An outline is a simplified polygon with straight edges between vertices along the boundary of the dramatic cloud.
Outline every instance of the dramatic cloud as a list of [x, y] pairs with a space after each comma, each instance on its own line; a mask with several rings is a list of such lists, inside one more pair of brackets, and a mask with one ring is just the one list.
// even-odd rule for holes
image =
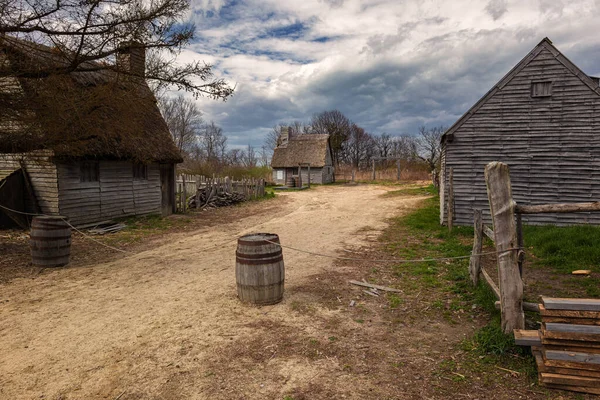
[[197, 38], [182, 55], [185, 60], [199, 59], [212, 63], [217, 73], [236, 85], [235, 96], [225, 103], [204, 99], [198, 100], [206, 118], [222, 125], [231, 145], [242, 147], [248, 145], [261, 146], [268, 131], [276, 124], [308, 120], [313, 113], [336, 108], [370, 132], [395, 134], [414, 133], [419, 125], [452, 124], [542, 39], [547, 36], [574, 62], [590, 75], [600, 75], [600, 41], [595, 34], [599, 12], [599, 0], [486, 0], [479, 3], [469, 0], [423, 2], [419, 0], [361, 0], [194, 0], [190, 18], [198, 27]]

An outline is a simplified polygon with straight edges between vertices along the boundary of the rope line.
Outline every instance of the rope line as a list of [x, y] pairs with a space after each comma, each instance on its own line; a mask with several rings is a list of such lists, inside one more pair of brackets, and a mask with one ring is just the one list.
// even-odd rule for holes
[[[117, 248], [106, 244], [84, 233], [71, 224], [65, 217], [61, 217], [63, 221], [67, 224], [74, 230], [85, 238], [92, 241], [97, 243], [107, 248], [124, 253], [133, 254], [138, 254], [133, 252]], [[236, 235], [233, 239], [229, 239], [214, 246], [209, 247], [198, 250], [200, 251], [209, 251], [234, 241], [239, 237]], [[0, 208], [7, 210], [14, 213], [33, 216], [47, 216], [49, 215], [43, 214], [27, 213], [11, 209], [7, 207], [0, 204]]]
[[[494, 254], [498, 255], [513, 251], [524, 251], [520, 248], [512, 248], [501, 251], [487, 252], [462, 256], [433, 258], [411, 259], [369, 259], [337, 256], [319, 253], [289, 246], [265, 239], [266, 242], [276, 245], [280, 247], [320, 257], [342, 260], [353, 261], [364, 261], [386, 263], [415, 263], [439, 261], [446, 261], [471, 258], [473, 256], [492, 255]], [[64, 216], [62, 219], [73, 229], [85, 238], [95, 242], [105, 247], [124, 253], [135, 254], [129, 251], [120, 249], [106, 244], [91, 237], [82, 232], [69, 223]], [[208, 251], [222, 246], [238, 239], [237, 235], [236, 237], [208, 248], [201, 249], [198, 251]], [[0, 208], [2, 208], [15, 213], [34, 216], [48, 216], [44, 214], [36, 214], [17, 211], [9, 208], [0, 204]]]
[[410, 259], [370, 259], [346, 257], [337, 256], [324, 254], [301, 249], [296, 248], [291, 246], [283, 245], [279, 243], [265, 239], [266, 242], [285, 248], [304, 253], [322, 257], [342, 260], [359, 261], [402, 263], [411, 263], [437, 261], [442, 261], [471, 258], [473, 256], [497, 254], [501, 254], [513, 251], [517, 251], [522, 250], [519, 248], [512, 248], [501, 251], [487, 252], [462, 256], [434, 258]]

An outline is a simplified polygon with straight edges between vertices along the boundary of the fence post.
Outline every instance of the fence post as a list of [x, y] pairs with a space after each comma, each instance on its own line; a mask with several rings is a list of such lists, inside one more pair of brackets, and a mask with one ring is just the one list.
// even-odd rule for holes
[[308, 188], [310, 188], [311, 182], [310, 163], [309, 165], [308, 163], [307, 172], [307, 184]]
[[524, 241], [522, 227], [522, 214], [517, 210], [516, 217], [517, 240], [519, 251], [517, 255], [519, 271], [521, 277], [522, 277], [523, 271], [524, 253], [523, 249], [524, 245]]
[[186, 180], [186, 174], [183, 174], [182, 177], [182, 190], [183, 194], [182, 207], [182, 212], [185, 213], [186, 211], [187, 203], [187, 199]]
[[449, 170], [448, 194], [448, 200], [447, 204], [448, 214], [448, 229], [450, 233], [453, 229], [454, 209], [454, 199], [453, 176], [453, 167], [450, 167]]
[[372, 160], [372, 180], [375, 181], [376, 179], [375, 161], [376, 160]]
[[397, 162], [397, 180], [400, 181], [401, 179], [401, 166], [400, 159], [397, 159], [396, 164]]
[[494, 240], [497, 252], [499, 279], [499, 286], [501, 297], [502, 330], [506, 334], [512, 334], [513, 329], [524, 329], [524, 315], [522, 306], [523, 288], [523, 283], [519, 272], [517, 258], [517, 251], [511, 250], [518, 247], [514, 213], [515, 205], [512, 196], [512, 192], [508, 165], [500, 162], [491, 162], [485, 168], [485, 176], [491, 215], [493, 220]]
[[473, 246], [472, 255], [470, 259], [469, 267], [469, 271], [470, 275], [472, 281], [475, 286], [478, 284], [481, 267], [481, 261], [482, 243], [483, 231], [482, 210], [478, 209], [474, 209], [474, 242]]

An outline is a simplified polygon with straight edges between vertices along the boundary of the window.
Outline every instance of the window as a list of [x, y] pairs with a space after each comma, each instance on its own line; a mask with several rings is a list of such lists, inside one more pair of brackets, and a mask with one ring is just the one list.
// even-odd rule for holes
[[282, 180], [284, 179], [283, 174], [283, 170], [277, 170], [276, 174], [277, 178], [277, 180]]
[[532, 82], [531, 87], [531, 97], [548, 97], [552, 95], [552, 82], [550, 81], [544, 81], [540, 82]]
[[99, 181], [99, 161], [84, 161], [80, 163], [80, 182], [95, 182]]
[[133, 176], [134, 180], [147, 180], [147, 165], [139, 163], [134, 163], [133, 166]]

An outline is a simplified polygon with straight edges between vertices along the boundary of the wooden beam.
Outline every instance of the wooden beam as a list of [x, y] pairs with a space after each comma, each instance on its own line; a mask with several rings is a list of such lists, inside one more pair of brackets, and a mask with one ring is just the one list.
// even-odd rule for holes
[[469, 273], [472, 281], [474, 285], [477, 285], [479, 280], [479, 276], [481, 269], [481, 263], [482, 241], [483, 232], [482, 211], [479, 209], [474, 209], [474, 242], [473, 246], [472, 253], [469, 264]]
[[[538, 312], [539, 314], [540, 310], [539, 305], [536, 303], [527, 302], [523, 302], [523, 311]], [[496, 310], [501, 308], [500, 304], [500, 300], [495, 302], [495, 306]]]
[[518, 247], [514, 213], [515, 203], [513, 199], [508, 165], [500, 162], [491, 162], [485, 168], [485, 177], [493, 225], [496, 249], [499, 252], [497, 256], [498, 261], [499, 283], [502, 319], [502, 329], [505, 334], [511, 334], [514, 329], [524, 329], [524, 314], [522, 305], [523, 291], [523, 284], [518, 267], [517, 252], [512, 249]]
[[523, 205], [517, 206], [517, 212], [524, 214], [551, 213], [564, 213], [581, 212], [600, 211], [600, 201], [595, 202], [581, 203], [554, 204], [534, 205]]
[[500, 289], [498, 287], [486, 271], [482, 268], [481, 269], [481, 274], [492, 290], [497, 298], [500, 299], [501, 297]]
[[515, 344], [522, 346], [541, 346], [542, 344], [539, 330], [514, 330], [514, 334]]
[[487, 226], [485, 224], [483, 227], [483, 232], [487, 237], [493, 241], [495, 240], [494, 233], [494, 231]]
[[600, 299], [580, 299], [562, 298], [558, 298], [542, 297], [542, 302], [546, 310], [563, 310], [586, 311], [600, 311]]
[[402, 291], [398, 289], [383, 286], [379, 285], [371, 284], [364, 282], [354, 280], [350, 280], [349, 283], [356, 285], [365, 287], [372, 288], [385, 291], [392, 292], [402, 293]]

